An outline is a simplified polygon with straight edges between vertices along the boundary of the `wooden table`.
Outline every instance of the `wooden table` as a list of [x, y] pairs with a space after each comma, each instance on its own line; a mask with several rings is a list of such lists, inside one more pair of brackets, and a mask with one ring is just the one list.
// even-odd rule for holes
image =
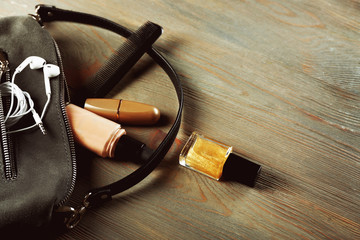
[[[117, 196], [102, 207], [90, 210], [77, 228], [65, 233], [52, 233], [56, 239], [326, 239], [360, 239], [360, 11], [360, 2], [356, 0], [283, 1], [277, 0], [203, 1], [165, 1], [67, 0], [61, 1], [49, 0], [46, 4], [53, 4], [58, 7], [101, 15], [134, 30], [148, 20], [160, 24], [165, 31], [155, 45], [170, 61], [180, 76], [184, 88], [185, 100], [182, 126], [174, 144], [159, 167], [148, 177], [135, 187]], [[189, 135], [195, 130], [207, 136], [233, 146], [235, 151], [262, 165], [263, 171], [255, 187], [251, 188], [236, 182], [216, 181], [178, 165], [178, 156]], [[125, 127], [130, 135], [142, 140], [151, 147], [156, 147], [164, 136], [175, 117], [177, 104], [175, 93], [164, 72], [146, 55], [116, 88], [108, 96], [154, 104], [163, 112], [159, 125], [148, 127]], [[73, 87], [78, 87], [87, 80], [123, 41], [116, 35], [97, 28], [74, 24], [54, 23], [47, 26], [61, 48], [68, 80]], [[101, 159], [78, 147], [78, 182], [71, 202], [76, 203], [89, 188], [109, 183], [134, 171], [138, 165], [124, 161]], [[14, 0], [1, 2], [0, 16], [29, 14], [40, 1]]]

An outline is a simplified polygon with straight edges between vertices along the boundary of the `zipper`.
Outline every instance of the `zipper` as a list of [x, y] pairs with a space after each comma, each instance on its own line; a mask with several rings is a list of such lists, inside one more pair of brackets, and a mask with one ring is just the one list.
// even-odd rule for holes
[[[15, 179], [17, 175], [15, 159], [14, 157], [13, 142], [11, 135], [7, 134], [7, 129], [5, 123], [5, 115], [3, 99], [0, 91], [0, 125], [1, 145], [1, 149], [3, 157], [5, 177], [6, 180], [10, 180]], [[6, 53], [0, 48], [0, 78], [1, 82], [10, 81], [10, 71], [8, 58]], [[2, 80], [5, 73], [4, 81]]]
[[70, 100], [70, 96], [68, 86], [66, 81], [66, 77], [64, 73], [63, 64], [61, 57], [60, 51], [55, 39], [52, 38], [55, 48], [57, 59], [58, 64], [60, 69], [60, 76], [59, 76], [61, 81], [60, 88], [60, 92], [63, 96], [60, 99], [60, 106], [65, 125], [67, 135], [69, 143], [72, 165], [72, 172], [71, 183], [66, 196], [55, 206], [57, 208], [63, 206], [69, 199], [74, 189], [76, 180], [77, 170], [76, 160], [75, 145], [74, 139], [66, 110], [66, 104], [71, 101]]
[[[55, 210], [60, 208], [65, 207], [64, 205], [70, 198], [75, 187], [75, 184], [77, 172], [75, 145], [74, 139], [71, 128], [66, 110], [66, 104], [70, 102], [70, 94], [66, 79], [64, 72], [63, 64], [60, 51], [58, 46], [54, 38], [50, 36], [54, 44], [56, 53], [57, 60], [60, 70], [60, 75], [59, 77], [61, 82], [60, 85], [60, 94], [62, 95], [60, 99], [60, 107], [65, 126], [69, 144], [70, 149], [70, 153], [72, 168], [72, 173], [70, 186], [65, 197], [57, 204], [56, 204], [54, 208]], [[40, 5], [36, 6], [36, 15], [28, 14], [43, 27], [42, 21], [40, 16], [38, 12]]]

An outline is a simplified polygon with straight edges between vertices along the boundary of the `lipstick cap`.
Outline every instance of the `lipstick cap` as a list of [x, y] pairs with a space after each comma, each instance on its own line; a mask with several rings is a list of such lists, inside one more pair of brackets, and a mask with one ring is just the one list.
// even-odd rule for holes
[[90, 98], [86, 100], [84, 108], [106, 118], [123, 124], [136, 125], [148, 125], [155, 124], [159, 120], [160, 116], [160, 111], [154, 106], [142, 103], [124, 100], [114, 99]]
[[90, 98], [85, 101], [85, 105], [84, 108], [103, 117], [117, 122], [118, 120], [119, 111], [121, 100], [117, 99], [100, 99]]
[[226, 180], [234, 180], [242, 183], [252, 187], [254, 186], [259, 175], [261, 171], [261, 165], [259, 165], [244, 158], [233, 153], [231, 153], [227, 159], [224, 165], [222, 178]]

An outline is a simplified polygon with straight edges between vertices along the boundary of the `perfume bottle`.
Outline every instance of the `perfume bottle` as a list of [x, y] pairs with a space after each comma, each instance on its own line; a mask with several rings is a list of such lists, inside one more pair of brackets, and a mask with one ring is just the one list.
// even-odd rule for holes
[[229, 180], [235, 180], [250, 186], [254, 186], [257, 178], [261, 170], [261, 166], [231, 152], [233, 149], [232, 147], [199, 134], [197, 132], [193, 132], [180, 153], [179, 161], [180, 165], [204, 174], [216, 180], [224, 179]]

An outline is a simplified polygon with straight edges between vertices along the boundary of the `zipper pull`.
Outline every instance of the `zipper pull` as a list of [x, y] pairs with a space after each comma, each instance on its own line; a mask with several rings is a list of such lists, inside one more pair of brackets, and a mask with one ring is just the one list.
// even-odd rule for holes
[[10, 76], [10, 71], [8, 57], [6, 53], [3, 49], [0, 49], [0, 82], [4, 82], [2, 81], [1, 80], [4, 73], [9, 73], [7, 74], [6, 74], [7, 78], [3, 81], [7, 81]]
[[4, 72], [11, 70], [9, 68], [9, 63], [8, 58], [6, 52], [1, 49], [0, 50], [0, 67], [1, 75]]

